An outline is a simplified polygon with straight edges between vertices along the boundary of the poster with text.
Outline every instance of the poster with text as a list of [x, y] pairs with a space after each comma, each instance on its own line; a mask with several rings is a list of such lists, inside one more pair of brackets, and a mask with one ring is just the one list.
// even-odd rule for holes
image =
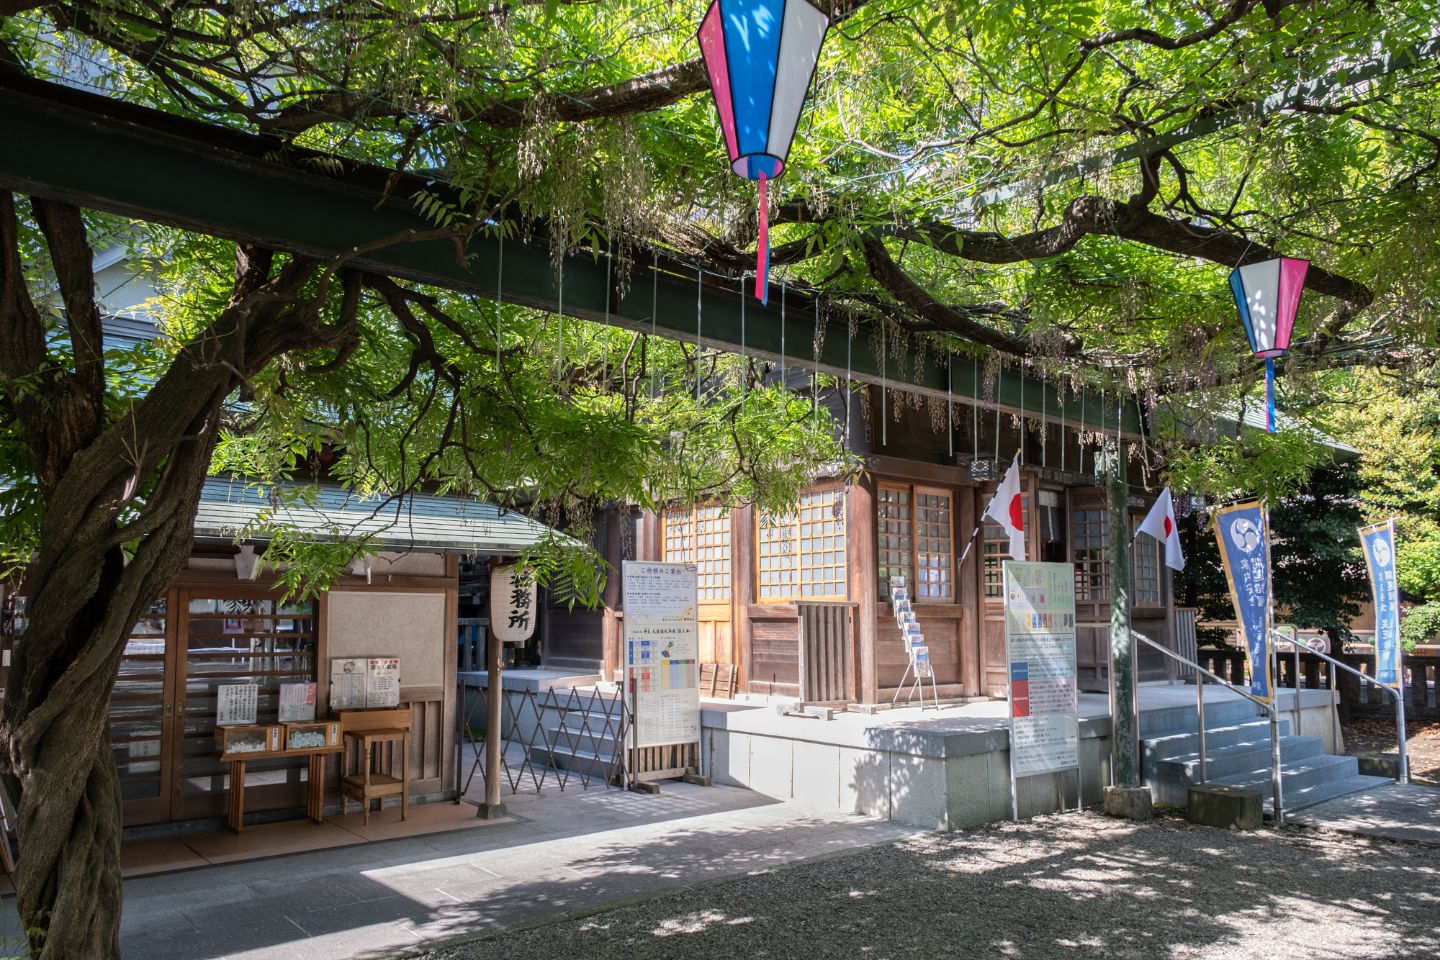
[[389, 708], [398, 707], [400, 700], [400, 660], [396, 658], [369, 658], [367, 666], [366, 691], [366, 708]]
[[329, 705], [331, 710], [362, 709], [366, 707], [366, 678], [368, 667], [367, 659], [362, 658], [335, 658], [330, 661], [330, 686]]
[[1011, 726], [1010, 753], [1014, 778], [1078, 767], [1078, 719], [1074, 571], [1068, 563], [1005, 561], [1004, 566], [1005, 633], [1010, 686]]
[[695, 564], [625, 561], [622, 566], [625, 686], [634, 714], [631, 745], [641, 747], [698, 741], [699, 737], [699, 637], [697, 575]]
[[278, 718], [279, 722], [291, 722], [314, 721], [316, 712], [316, 684], [307, 682], [279, 683], [279, 699]]
[[222, 684], [217, 686], [217, 715], [216, 722], [217, 726], [242, 725], [254, 725], [257, 721], [259, 686], [255, 684]]

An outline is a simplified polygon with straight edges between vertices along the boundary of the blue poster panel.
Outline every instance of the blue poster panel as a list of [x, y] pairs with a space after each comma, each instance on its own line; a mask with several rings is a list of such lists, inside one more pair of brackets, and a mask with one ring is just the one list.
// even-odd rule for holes
[[1363, 527], [1359, 531], [1373, 593], [1376, 620], [1375, 637], [1376, 661], [1376, 681], [1389, 687], [1398, 689], [1401, 684], [1401, 655], [1398, 583], [1397, 584], [1393, 520]]
[[1219, 509], [1213, 517], [1221, 559], [1250, 663], [1250, 695], [1269, 701], [1273, 698], [1270, 650], [1271, 591], [1268, 549], [1268, 519], [1263, 501], [1251, 501]]

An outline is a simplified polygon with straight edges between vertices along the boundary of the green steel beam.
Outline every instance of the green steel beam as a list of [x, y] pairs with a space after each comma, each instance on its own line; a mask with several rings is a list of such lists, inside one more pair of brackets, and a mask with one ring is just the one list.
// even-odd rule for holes
[[[820, 354], [816, 358], [814, 301], [790, 295], [782, 310], [778, 288], [767, 306], [745, 296], [738, 281], [726, 290], [708, 276], [699, 284], [693, 266], [661, 256], [654, 263], [635, 262], [623, 294], [610, 285], [605, 258], [586, 254], [566, 258], [560, 272], [552, 266], [545, 236], [524, 241], [478, 236], [460, 254], [452, 239], [409, 239], [432, 230], [411, 199], [421, 189], [444, 195], [445, 188], [409, 174], [390, 184], [393, 171], [301, 150], [276, 141], [24, 77], [0, 76], [0, 186], [86, 207], [324, 259], [359, 248], [351, 262], [358, 267], [435, 286], [566, 314], [775, 361], [798, 367], [961, 401], [982, 397], [981, 376], [965, 361], [955, 363], [949, 392], [946, 366], [935, 362], [900, 379], [886, 374], [864, 334], [849, 344], [846, 324], [828, 320]], [[1059, 398], [1051, 385], [1005, 370], [987, 406], [1058, 420]], [[1125, 431], [1135, 435], [1143, 429], [1133, 406], [1125, 411]], [[1079, 404], [1072, 396], [1064, 418], [1073, 424]], [[1086, 400], [1094, 426], [1099, 397]]]

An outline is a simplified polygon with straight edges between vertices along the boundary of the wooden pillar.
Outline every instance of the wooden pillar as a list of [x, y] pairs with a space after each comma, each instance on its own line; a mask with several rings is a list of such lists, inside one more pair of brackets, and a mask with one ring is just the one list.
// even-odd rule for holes
[[620, 661], [620, 621], [616, 614], [621, 608], [621, 573], [624, 556], [622, 549], [625, 525], [630, 517], [630, 508], [628, 504], [614, 504], [606, 510], [604, 559], [610, 569], [603, 596], [602, 633], [602, 679], [611, 681], [619, 679]]
[[755, 600], [755, 570], [756, 562], [755, 515], [753, 506], [746, 504], [733, 509], [731, 517], [732, 642], [735, 654], [735, 670], [738, 690], [748, 692], [752, 659], [749, 607]]
[[846, 538], [849, 598], [856, 603], [856, 642], [859, 652], [859, 675], [857, 685], [860, 702], [875, 703], [879, 701], [879, 685], [877, 659], [877, 553], [874, 492], [868, 480], [850, 485], [847, 507]]
[[[962, 540], [956, 544], [956, 549], [962, 553], [969, 549], [965, 562], [955, 573], [957, 588], [957, 601], [961, 606], [961, 618], [958, 629], [961, 664], [960, 677], [964, 694], [968, 696], [978, 696], [982, 689], [982, 663], [980, 643], [982, 612], [979, 585], [984, 548], [977, 533], [973, 546]], [[977, 493], [974, 489], [961, 487], [957, 492], [957, 512], [956, 535], [960, 538], [966, 538], [976, 529]]]
[[[501, 801], [501, 763], [504, 746], [502, 732], [504, 699], [502, 670], [503, 658], [503, 645], [492, 626], [487, 632], [487, 701], [485, 801], [478, 809], [477, 815], [486, 819], [495, 819], [507, 815], [505, 806]], [[491, 557], [491, 570], [504, 561], [499, 557]]]

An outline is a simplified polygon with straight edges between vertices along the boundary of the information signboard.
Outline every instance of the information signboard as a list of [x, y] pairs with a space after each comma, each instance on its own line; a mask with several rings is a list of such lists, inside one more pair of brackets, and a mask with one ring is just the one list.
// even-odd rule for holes
[[625, 561], [622, 566], [625, 695], [629, 698], [632, 712], [630, 747], [643, 747], [699, 741], [700, 734], [699, 679], [699, 638], [697, 573], [695, 564]]
[[1074, 568], [1064, 563], [1006, 561], [1004, 565], [1005, 633], [1010, 694], [1010, 749], [1012, 800], [1014, 805], [1016, 778], [1078, 768], [1078, 706], [1074, 580]]

